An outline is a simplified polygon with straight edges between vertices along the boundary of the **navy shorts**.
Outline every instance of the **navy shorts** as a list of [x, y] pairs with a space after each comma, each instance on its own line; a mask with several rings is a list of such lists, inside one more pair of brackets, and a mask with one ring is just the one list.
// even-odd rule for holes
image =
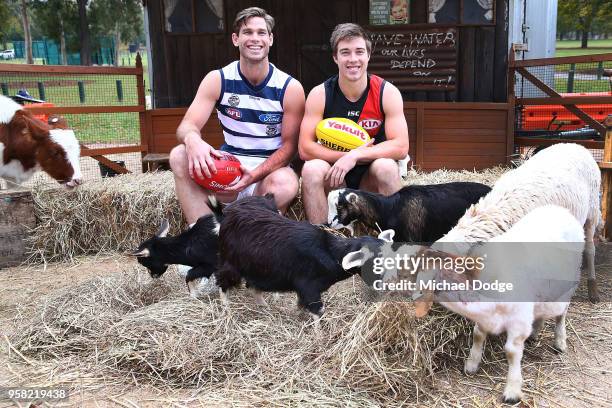
[[369, 168], [370, 164], [364, 164], [360, 165], [357, 165], [346, 174], [345, 179], [345, 183], [348, 188], [355, 189], [359, 189], [361, 181], [363, 177]]

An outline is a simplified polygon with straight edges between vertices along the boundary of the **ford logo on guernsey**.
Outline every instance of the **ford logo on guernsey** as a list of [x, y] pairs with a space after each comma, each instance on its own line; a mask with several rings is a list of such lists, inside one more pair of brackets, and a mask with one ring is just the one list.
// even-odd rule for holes
[[269, 113], [267, 114], [260, 114], [259, 116], [259, 120], [264, 123], [269, 124], [277, 124], [281, 122], [282, 116], [281, 114], [275, 114]]
[[237, 120], [239, 120], [240, 119], [242, 115], [240, 111], [240, 110], [233, 108], [226, 108], [225, 111], [227, 115]]

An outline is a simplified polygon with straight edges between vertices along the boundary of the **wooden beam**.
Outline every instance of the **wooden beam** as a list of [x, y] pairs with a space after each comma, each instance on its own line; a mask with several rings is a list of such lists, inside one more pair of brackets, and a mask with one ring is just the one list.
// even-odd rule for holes
[[144, 145], [138, 145], [122, 146], [102, 148], [88, 148], [82, 145], [81, 148], [81, 156], [93, 156], [113, 154], [127, 153], [140, 152], [146, 152], [149, 146], [142, 144]]
[[604, 141], [586, 140], [555, 139], [549, 138], [543, 138], [521, 137], [515, 137], [515, 144], [521, 146], [539, 146], [541, 145], [548, 146], [559, 143], [574, 143], [579, 144], [589, 149], [604, 149]]
[[[602, 177], [602, 187], [603, 191], [602, 198], [602, 214], [604, 221], [604, 235], [609, 241], [612, 237], [612, 171], [604, 171]], [[604, 122], [607, 130], [605, 137], [603, 160], [604, 164], [610, 164], [612, 161], [612, 114], [610, 113]]]
[[[89, 156], [96, 160], [113, 170], [117, 173], [121, 174], [132, 173], [124, 167], [116, 163], [101, 155], [93, 155]], [[83, 151], [92, 150], [81, 144], [81, 154], [83, 157]]]
[[528, 98], [517, 98], [517, 105], [558, 105], [573, 104], [577, 105], [582, 104], [612, 104], [612, 94], [609, 96], [595, 96], [573, 97], [560, 97], [562, 98], [554, 97]]
[[601, 161], [603, 162], [598, 162], [598, 166], [603, 170], [612, 170], [612, 162], [608, 161]]
[[[603, 136], [606, 132], [606, 128], [600, 123], [592, 118], [582, 110], [571, 104], [563, 104], [564, 107], [577, 116], [596, 130]], [[521, 67], [516, 69], [521, 75], [545, 93], [553, 97], [561, 98], [562, 96], [529, 72], [524, 68]], [[609, 55], [612, 57], [612, 54]]]
[[80, 114], [103, 113], [113, 113], [136, 112], [145, 112], [145, 105], [118, 106], [76, 106], [54, 107], [42, 107], [34, 105], [30, 105], [25, 107], [28, 110], [34, 113], [57, 114]]
[[126, 75], [136, 75], [143, 72], [143, 67], [105, 67], [83, 66], [55, 65], [38, 65], [16, 64], [2, 64], [0, 67], [0, 72], [36, 73], [55, 74], [61, 75], [64, 74], [103, 74]]
[[560, 57], [538, 59], [522, 60], [518, 60], [510, 62], [510, 67], [527, 67], [540, 66], [564, 64], [597, 62], [604, 61], [612, 61], [612, 53], [605, 53], [603, 54], [598, 54], [578, 56]]

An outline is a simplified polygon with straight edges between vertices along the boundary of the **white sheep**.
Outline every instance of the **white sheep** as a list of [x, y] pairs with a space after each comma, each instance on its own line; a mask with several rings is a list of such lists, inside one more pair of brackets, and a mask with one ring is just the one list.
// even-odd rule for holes
[[[491, 301], [482, 294], [472, 291], [445, 293], [437, 300], [446, 308], [475, 322], [472, 345], [469, 356], [465, 363], [465, 372], [471, 374], [476, 372], [481, 362], [484, 343], [488, 334], [498, 335], [506, 331], [507, 339], [504, 347], [509, 365], [507, 378], [503, 396], [505, 402], [514, 403], [522, 399], [522, 385], [521, 362], [525, 341], [529, 336], [536, 337], [546, 319], [556, 318], [555, 347], [562, 352], [566, 350], [565, 316], [572, 295], [579, 281], [581, 260], [585, 240], [582, 226], [568, 210], [557, 206], [549, 205], [535, 209], [524, 217], [506, 232], [490, 240], [491, 244], [473, 247], [469, 254], [472, 259], [485, 258], [484, 269], [464, 273], [456, 266], [452, 269], [428, 270], [419, 272], [417, 282], [429, 281], [461, 283], [478, 281], [489, 282], [499, 278], [513, 281], [521, 289], [509, 297], [517, 301]], [[413, 245], [405, 245], [398, 251], [415, 259], [433, 258], [458, 259], [457, 255]], [[343, 259], [343, 268], [361, 266], [373, 255], [365, 249], [347, 254]], [[433, 292], [429, 292], [417, 301], [417, 315], [425, 315], [433, 302]], [[390, 270], [381, 277], [386, 280], [387, 274], [394, 275], [397, 271]], [[536, 285], [537, 279], [543, 279], [544, 285]], [[454, 265], [466, 265], [463, 257], [464, 262]]]
[[[546, 319], [556, 318], [554, 344], [561, 353], [567, 350], [566, 337], [565, 318], [570, 299], [575, 286], [568, 293], [562, 294], [565, 301], [555, 302], [546, 297], [548, 292], [541, 293], [541, 287], [534, 285], [531, 292], [521, 294], [523, 302], [448, 302], [440, 303], [446, 308], [475, 322], [473, 333], [473, 342], [469, 356], [465, 363], [465, 373], [472, 374], [477, 371], [481, 362], [484, 343], [488, 334], [496, 335], [506, 332], [507, 336], [504, 348], [509, 365], [507, 378], [503, 396], [505, 402], [514, 403], [522, 399], [522, 385], [521, 362], [525, 341], [529, 336], [536, 338]], [[582, 226], [568, 210], [557, 206], [544, 206], [533, 210], [505, 233], [489, 241], [495, 243], [524, 243], [520, 246], [506, 245], [488, 246], [485, 248], [510, 251], [522, 249], [518, 257], [508, 253], [500, 257], [496, 257], [488, 249], [486, 252], [491, 262], [486, 265], [497, 276], [521, 275], [523, 285], [533, 285], [527, 278], [541, 276], [543, 271], [554, 271], [560, 281], [578, 283], [579, 279], [582, 254], [585, 240]], [[558, 250], [549, 251], [549, 257], [542, 257], [550, 243], [567, 243]], [[490, 282], [492, 277], [481, 276]], [[547, 243], [533, 245], [534, 242]], [[470, 253], [473, 258], [478, 253]], [[496, 265], [490, 265], [501, 259]], [[521, 279], [515, 276], [514, 280]]]
[[504, 174], [495, 184], [491, 192], [468, 210], [455, 227], [433, 245], [434, 249], [448, 248], [451, 242], [457, 248], [451, 252], [465, 255], [473, 243], [489, 241], [493, 237], [505, 232], [530, 211], [542, 205], [556, 205], [568, 209], [584, 227], [586, 243], [585, 250], [585, 263], [588, 274], [588, 287], [589, 299], [593, 302], [599, 302], [599, 297], [595, 278], [594, 257], [595, 253], [594, 238], [598, 226], [601, 221], [600, 200], [601, 175], [597, 164], [588, 150], [578, 144], [556, 144], [539, 152], [521, 166]]

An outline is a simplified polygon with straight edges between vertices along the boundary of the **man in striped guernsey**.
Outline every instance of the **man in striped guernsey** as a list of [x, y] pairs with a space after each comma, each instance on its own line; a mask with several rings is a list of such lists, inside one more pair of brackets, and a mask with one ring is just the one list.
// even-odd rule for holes
[[296, 153], [299, 128], [304, 109], [304, 92], [300, 83], [270, 63], [267, 56], [273, 41], [274, 19], [261, 8], [251, 7], [238, 13], [234, 22], [232, 41], [239, 52], [241, 58], [220, 69], [209, 72], [202, 81], [195, 97], [177, 130], [177, 137], [180, 143], [170, 154], [170, 165], [174, 173], [177, 195], [188, 223], [194, 223], [199, 217], [211, 213], [207, 198], [208, 192], [193, 181], [193, 174], [208, 177], [216, 171], [212, 157], [219, 157], [220, 153], [202, 139], [200, 131], [209, 119], [212, 110], [216, 108], [223, 132], [225, 142], [220, 149], [236, 155], [243, 165], [243, 176], [239, 182], [216, 196], [221, 202], [229, 202], [246, 195], [273, 193], [279, 210], [285, 211], [298, 192], [298, 177], [288, 165]]

